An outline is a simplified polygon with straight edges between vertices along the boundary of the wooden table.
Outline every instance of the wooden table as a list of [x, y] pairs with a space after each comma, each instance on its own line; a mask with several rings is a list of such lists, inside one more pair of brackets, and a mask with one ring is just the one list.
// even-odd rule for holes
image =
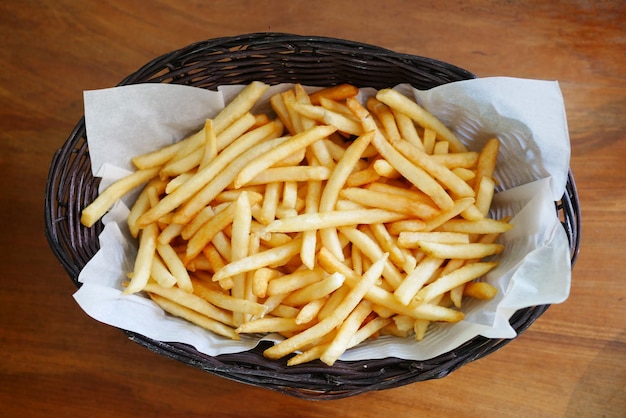
[[[626, 113], [626, 5], [622, 2], [465, 1], [451, 4], [394, 0], [347, 2], [333, 0], [249, 2], [236, 0], [192, 1], [69, 1], [41, 2], [5, 0], [0, 4], [0, 36], [4, 39], [0, 54], [0, 197], [2, 290], [0, 294], [0, 415], [7, 417], [70, 416], [74, 417], [175, 416], [324, 417], [415, 416], [626, 417], [626, 257], [625, 220], [626, 130], [623, 118]], [[565, 99], [572, 146], [571, 166], [577, 182], [583, 217], [582, 251], [574, 270], [571, 295], [565, 303], [551, 307], [525, 334], [504, 348], [441, 379], [331, 402], [310, 402], [226, 380], [154, 354], [127, 339], [119, 331], [91, 320], [72, 300], [73, 284], [53, 255], [44, 236], [43, 197], [50, 160], [83, 113], [82, 90], [111, 87], [152, 58], [198, 40], [258, 31], [274, 31], [345, 38], [451, 62], [482, 76], [509, 76], [559, 81]]]

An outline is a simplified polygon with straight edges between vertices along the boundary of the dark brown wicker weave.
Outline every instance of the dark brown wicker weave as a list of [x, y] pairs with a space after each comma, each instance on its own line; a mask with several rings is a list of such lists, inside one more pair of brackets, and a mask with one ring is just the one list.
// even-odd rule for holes
[[[400, 83], [409, 83], [422, 90], [449, 82], [474, 78], [472, 73], [436, 60], [393, 52], [374, 46], [336, 39], [272, 33], [262, 33], [215, 39], [199, 42], [157, 58], [123, 80], [120, 85], [151, 82], [184, 84], [210, 89], [220, 85], [246, 84], [255, 79], [270, 83], [298, 82], [305, 85], [324, 86], [346, 83], [377, 88], [390, 87]], [[153, 351], [225, 378], [307, 399], [334, 399], [352, 396], [369, 391], [388, 389], [419, 381], [443, 377], [467, 363], [479, 359], [500, 348], [510, 341], [477, 337], [448, 353], [426, 361], [412, 361], [393, 358], [352, 362], [340, 361], [330, 368], [319, 361], [287, 368], [284, 361], [270, 361], [263, 357], [264, 344], [248, 352], [211, 357], [182, 344], [155, 341], [138, 334], [126, 331], [129, 338]], [[53, 251], [77, 287], [79, 272], [98, 250], [98, 236], [102, 229], [102, 223], [88, 229], [79, 224], [80, 211], [97, 196], [99, 179], [92, 177], [83, 117], [77, 124], [62, 148], [56, 152], [51, 164], [46, 190], [45, 207], [46, 234]], [[556, 207], [570, 241], [572, 267], [577, 257], [580, 240], [580, 213], [574, 181], [570, 174], [566, 193]], [[537, 306], [518, 311], [510, 320], [514, 329], [521, 334], [549, 307]]]

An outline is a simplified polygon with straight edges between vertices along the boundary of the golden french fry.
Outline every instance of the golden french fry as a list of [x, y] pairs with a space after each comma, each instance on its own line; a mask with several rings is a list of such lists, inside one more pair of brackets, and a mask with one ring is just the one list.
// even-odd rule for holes
[[419, 243], [424, 241], [451, 244], [465, 244], [470, 242], [468, 234], [459, 232], [423, 232], [401, 231], [398, 237], [398, 245], [405, 248], [419, 248]]
[[493, 197], [495, 190], [495, 182], [491, 177], [483, 176], [480, 180], [476, 193], [476, 201], [475, 205], [479, 212], [485, 217], [488, 215], [491, 205]]
[[340, 196], [365, 206], [378, 208], [393, 212], [403, 213], [417, 219], [427, 219], [432, 217], [439, 213], [438, 209], [419, 201], [415, 201], [403, 196], [390, 194], [383, 192], [378, 192], [370, 189], [350, 187], [344, 189], [340, 192]]
[[512, 229], [514, 225], [502, 220], [496, 220], [488, 218], [484, 218], [478, 221], [470, 221], [463, 219], [451, 219], [436, 228], [437, 231], [454, 232], [468, 234], [497, 234], [506, 232]]
[[484, 146], [479, 154], [478, 163], [475, 181], [475, 190], [477, 191], [480, 186], [483, 177], [492, 177], [494, 173], [500, 144], [499, 140], [496, 138], [491, 138]]
[[486, 282], [467, 282], [463, 288], [463, 295], [473, 298], [485, 300], [489, 300], [495, 297], [498, 291], [495, 287]]
[[239, 118], [251, 110], [254, 105], [270, 86], [266, 84], [258, 81], [253, 81], [248, 85], [228, 104], [223, 108], [213, 120], [213, 128], [216, 135], [218, 135]]
[[340, 326], [335, 337], [321, 356], [320, 359], [327, 365], [332, 366], [335, 362], [348, 348], [352, 339], [365, 319], [370, 313], [373, 310], [370, 302], [366, 300], [362, 300]]
[[295, 318], [296, 324], [307, 324], [314, 320], [317, 316], [320, 311], [328, 298], [324, 297], [319, 299], [312, 300], [304, 305], [299, 311]]
[[322, 106], [310, 105], [298, 103], [291, 104], [291, 106], [298, 114], [316, 121], [320, 123], [335, 126], [339, 132], [342, 132], [351, 135], [359, 136], [363, 133], [361, 125], [353, 119], [335, 111]]
[[239, 334], [248, 333], [293, 332], [300, 331], [307, 328], [307, 324], [297, 323], [295, 318], [273, 317], [268, 317], [266, 318], [256, 319], [240, 325], [235, 331]]
[[235, 340], [240, 340], [239, 335], [230, 327], [221, 322], [208, 317], [161, 296], [153, 293], [149, 293], [151, 299], [165, 311], [175, 316], [180, 317], [203, 328], [207, 329], [215, 333], [229, 338]]
[[407, 306], [416, 294], [429, 280], [437, 271], [444, 261], [444, 259], [431, 256], [428, 256], [419, 262], [416, 267], [401, 283], [394, 292], [394, 294], [399, 301]]
[[473, 197], [475, 194], [474, 190], [464, 181], [457, 176], [449, 169], [435, 160], [430, 156], [418, 148], [407, 141], [397, 141], [394, 145], [403, 155], [426, 171], [441, 183], [445, 187], [453, 193], [456, 198], [467, 197]]
[[176, 279], [168, 269], [160, 257], [154, 257], [152, 260], [152, 264], [151, 269], [150, 278], [154, 280], [160, 286], [164, 288], [168, 288], [174, 286], [177, 281]]
[[311, 230], [322, 230], [326, 228], [334, 228], [344, 226], [360, 224], [381, 223], [390, 222], [405, 218], [406, 215], [399, 213], [375, 208], [373, 209], [339, 210], [333, 211], [303, 214], [288, 218], [276, 220], [269, 224], [265, 229], [268, 232], [297, 232]]
[[[352, 168], [361, 157], [373, 137], [373, 133], [366, 133], [355, 140], [346, 150], [343, 154], [341, 159], [337, 163], [333, 172], [327, 181], [320, 198], [319, 209], [320, 213], [332, 211], [337, 201], [340, 191], [351, 172]], [[336, 229], [332, 228], [325, 228], [320, 231], [320, 237], [322, 244], [329, 248], [338, 258], [343, 259], [343, 253], [337, 237]]]
[[130, 282], [124, 291], [125, 294], [130, 294], [142, 291], [149, 280], [152, 266], [152, 261], [156, 252], [157, 241], [159, 230], [157, 224], [151, 224], [141, 231], [138, 250], [134, 265], [132, 276]]
[[451, 150], [455, 152], [463, 152], [468, 150], [463, 143], [440, 121], [429, 112], [412, 100], [393, 89], [382, 89], [376, 94], [376, 98], [390, 107], [405, 113], [423, 127], [436, 131], [439, 136], [450, 143]]
[[477, 263], [467, 264], [460, 268], [442, 277], [424, 287], [416, 294], [415, 299], [423, 302], [427, 302], [440, 295], [452, 289], [461, 284], [469, 282], [484, 275], [496, 266], [498, 262], [475, 262]]
[[281, 303], [292, 306], [301, 306], [312, 301], [326, 297], [343, 285], [345, 277], [338, 273], [334, 273], [322, 279], [297, 290], [291, 293]]
[[251, 161], [245, 166], [241, 170], [234, 180], [235, 189], [246, 184], [258, 174], [272, 165], [300, 149], [304, 148], [336, 131], [336, 128], [332, 126], [317, 126], [293, 136], [283, 143], [266, 152], [257, 158]]
[[331, 172], [327, 167], [321, 166], [291, 166], [287, 167], [278, 167], [268, 168], [258, 174], [246, 184], [251, 185], [265, 184], [277, 182], [298, 182], [320, 180], [318, 181], [327, 180]]
[[136, 171], [110, 185], [96, 197], [96, 199], [81, 211], [81, 222], [85, 227], [90, 227], [106, 213], [115, 203], [132, 190], [154, 178], [158, 175], [159, 167]]
[[281, 246], [257, 253], [229, 263], [215, 273], [212, 280], [216, 281], [242, 273], [277, 264], [283, 264], [297, 254], [301, 246], [301, 239], [295, 239]]
[[161, 244], [157, 242], [156, 250], [169, 270], [176, 279], [178, 287], [188, 293], [193, 293], [193, 288], [189, 274], [184, 264], [172, 246], [168, 244]]
[[204, 142], [204, 132], [201, 130], [183, 139], [168, 146], [163, 147], [148, 153], [133, 157], [131, 161], [138, 170], [143, 170], [162, 166], [173, 158], [179, 153], [187, 149], [194, 149]]
[[440, 243], [424, 241], [418, 241], [417, 246], [424, 252], [435, 257], [450, 259], [478, 259], [501, 253], [503, 249], [503, 245], [494, 243], [487, 244], [485, 243], [475, 243], [453, 244]]
[[339, 85], [322, 89], [310, 94], [310, 99], [311, 103], [316, 105], [320, 103], [320, 99], [323, 97], [330, 100], [338, 101], [342, 101], [350, 97], [354, 97], [359, 93], [359, 89], [353, 85], [349, 84], [341, 84]]
[[366, 103], [366, 106], [377, 118], [380, 122], [385, 135], [392, 144], [401, 139], [400, 133], [396, 121], [395, 117], [391, 109], [386, 105], [374, 97], [369, 97]]
[[234, 297], [229, 294], [214, 289], [207, 283], [200, 280], [192, 279], [192, 281], [196, 294], [203, 299], [216, 306], [226, 310], [238, 313], [248, 313], [262, 318], [268, 311], [268, 307], [262, 304], [236, 297]]
[[232, 314], [222, 309], [218, 308], [198, 295], [190, 293], [176, 287], [166, 288], [154, 283], [149, 283], [145, 286], [144, 290], [149, 293], [158, 295], [173, 302], [227, 325], [233, 326]]

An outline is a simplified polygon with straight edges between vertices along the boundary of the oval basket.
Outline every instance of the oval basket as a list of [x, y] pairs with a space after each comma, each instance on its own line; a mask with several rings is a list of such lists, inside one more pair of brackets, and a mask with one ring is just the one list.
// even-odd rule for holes
[[[472, 73], [449, 64], [428, 58], [398, 53], [375, 46], [343, 40], [321, 37], [310, 37], [277, 33], [258, 33], [232, 37], [218, 38], [196, 43], [156, 58], [120, 82], [120, 85], [143, 83], [176, 83], [211, 89], [221, 85], [246, 84], [256, 79], [270, 84], [293, 83], [315, 86], [327, 86], [343, 83], [350, 83], [360, 87], [386, 88], [402, 83], [409, 83], [419, 89], [426, 89], [450, 82], [474, 78]], [[287, 368], [285, 359], [278, 361], [266, 359], [262, 354], [267, 345], [263, 344], [247, 352], [212, 357], [198, 352], [192, 347], [182, 344], [160, 342], [132, 332], [124, 331], [130, 339], [157, 353], [231, 380], [269, 389], [304, 399], [334, 399], [347, 397], [370, 391], [388, 389], [420, 381], [443, 377], [467, 363], [481, 358], [502, 347], [512, 340], [477, 337], [447, 353], [426, 361], [412, 361], [395, 358], [361, 361], [339, 361], [330, 367], [318, 361]], [[99, 249], [98, 236], [104, 226], [99, 222], [91, 228], [85, 228], [79, 222], [81, 210], [97, 196], [99, 179], [92, 176], [84, 117], [76, 125], [63, 146], [53, 157], [46, 186], [45, 207], [45, 232], [51, 248], [77, 287], [79, 272]], [[570, 173], [565, 195], [555, 206], [569, 239], [572, 267], [577, 257], [580, 243], [580, 210], [574, 180]], [[509, 322], [519, 335], [549, 308], [544, 305], [522, 309], [513, 315]]]

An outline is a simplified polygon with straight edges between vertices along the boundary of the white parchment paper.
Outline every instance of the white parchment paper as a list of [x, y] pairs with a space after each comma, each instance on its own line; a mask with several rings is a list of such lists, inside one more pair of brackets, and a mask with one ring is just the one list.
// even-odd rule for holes
[[[463, 308], [465, 319], [457, 324], [433, 324], [422, 343], [410, 338], [384, 337], [369, 341], [346, 352], [341, 358], [345, 360], [369, 359], [393, 356], [414, 360], [424, 360], [444, 353], [478, 335], [495, 338], [513, 338], [516, 334], [507, 321], [516, 310], [529, 306], [560, 303], [568, 298], [571, 274], [568, 239], [555, 213], [554, 202], [563, 195], [569, 167], [570, 145], [563, 99], [557, 82], [496, 77], [450, 83], [427, 91], [418, 91], [407, 85], [396, 86], [402, 93], [412, 96], [453, 130], [470, 149], [479, 150], [488, 139], [497, 136], [501, 142], [496, 177], [499, 184], [492, 210], [495, 217], [513, 216], [514, 229], [501, 236], [506, 250], [497, 257], [499, 265], [484, 278], [499, 289], [497, 297], [487, 302], [468, 299]], [[165, 84], [143, 84], [84, 92], [87, 134], [94, 175], [102, 177], [101, 189], [130, 171], [132, 157], [172, 143], [201, 128], [206, 118], [214, 116], [243, 87], [230, 85], [215, 92], [191, 87]], [[156, 340], [192, 344], [198, 351], [211, 355], [249, 350], [257, 344], [257, 337], [245, 337], [240, 341], [232, 341], [166, 314], [147, 298], [139, 294], [123, 296], [121, 284], [132, 269], [137, 245], [127, 232], [126, 221], [133, 194], [112, 209], [104, 218], [105, 227], [100, 237], [101, 249], [81, 272], [79, 279], [83, 284], [73, 297], [88, 315], [103, 323], [142, 334]], [[278, 85], [269, 89], [263, 102], [276, 92], [288, 89], [292, 85]], [[363, 88], [360, 97], [364, 100], [374, 91]], [[268, 107], [254, 110], [268, 111]]]

